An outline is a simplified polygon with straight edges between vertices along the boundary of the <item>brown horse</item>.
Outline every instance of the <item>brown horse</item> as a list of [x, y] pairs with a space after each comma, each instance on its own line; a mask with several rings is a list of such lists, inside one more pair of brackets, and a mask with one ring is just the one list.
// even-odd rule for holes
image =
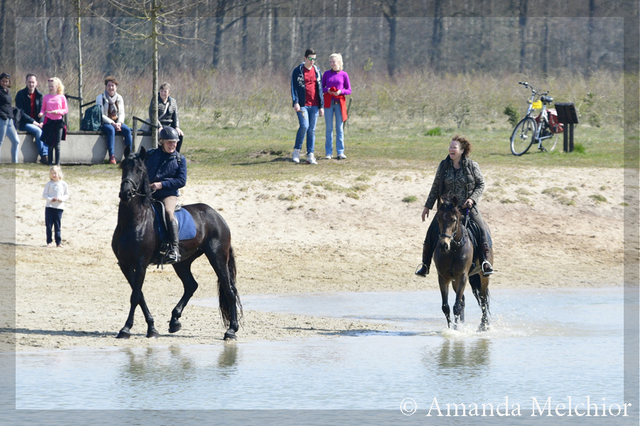
[[[482, 318], [478, 331], [484, 331], [488, 329], [489, 299], [489, 276], [482, 276], [480, 258], [478, 254], [474, 254], [474, 248], [468, 230], [463, 222], [464, 217], [457, 207], [458, 201], [454, 196], [452, 200], [441, 200], [435, 219], [438, 223], [439, 229], [439, 237], [434, 254], [434, 260], [438, 273], [438, 277], [442, 300], [442, 309], [447, 321], [447, 325], [451, 328], [450, 310], [448, 300], [449, 282], [456, 294], [456, 300], [453, 307], [454, 321], [453, 327], [456, 328], [458, 322], [464, 322], [464, 310], [465, 304], [464, 291], [468, 280], [471, 284], [472, 290], [482, 310]], [[493, 263], [493, 252], [491, 248], [488, 261]]]

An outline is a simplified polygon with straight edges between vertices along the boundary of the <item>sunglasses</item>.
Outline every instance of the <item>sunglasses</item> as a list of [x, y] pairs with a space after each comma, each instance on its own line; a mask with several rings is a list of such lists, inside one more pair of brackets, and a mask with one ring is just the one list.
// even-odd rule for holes
[[315, 57], [307, 57], [308, 60], [312, 61], [316, 61], [318, 59]]

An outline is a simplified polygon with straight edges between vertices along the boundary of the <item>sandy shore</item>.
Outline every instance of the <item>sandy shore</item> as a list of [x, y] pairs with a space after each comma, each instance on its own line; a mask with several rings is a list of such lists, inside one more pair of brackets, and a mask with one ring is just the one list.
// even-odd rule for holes
[[[337, 177], [317, 171], [313, 175], [295, 182], [231, 181], [189, 182], [182, 195], [183, 203], [204, 202], [217, 209], [230, 225], [238, 268], [237, 285], [240, 295], [321, 292], [412, 291], [437, 288], [437, 276], [432, 273], [426, 279], [414, 276], [428, 222], [422, 224], [420, 216], [435, 170], [401, 173], [381, 171], [369, 174], [343, 174]], [[66, 177], [73, 195], [63, 216], [63, 249], [45, 248], [44, 201], [40, 195], [48, 178], [47, 169], [17, 172], [16, 346], [20, 350], [63, 348], [74, 346], [111, 347], [210, 343], [221, 340], [224, 330], [217, 311], [189, 304], [182, 317], [183, 330], [173, 336], [166, 332], [171, 310], [182, 294], [182, 285], [170, 266], [162, 270], [150, 267], [143, 290], [162, 337], [151, 341], [143, 337], [146, 329], [140, 310], [137, 314], [132, 339], [125, 341], [113, 339], [126, 320], [129, 304], [130, 288], [117, 265], [109, 244], [116, 224], [119, 181], [78, 181], [70, 168]], [[496, 272], [490, 286], [495, 295], [502, 288], [564, 288], [622, 286], [623, 273], [623, 169], [543, 168], [514, 169], [487, 167], [482, 169], [488, 184], [480, 208], [493, 233]], [[258, 312], [246, 307], [238, 339], [282, 339], [321, 334], [339, 334], [354, 330], [375, 329], [385, 326], [360, 321]], [[200, 285], [193, 299], [217, 297], [216, 275], [204, 257], [194, 262], [194, 274]], [[4, 319], [2, 341], [12, 340], [10, 323]], [[424, 306], [436, 316], [442, 315], [439, 306]], [[477, 309], [476, 303], [467, 303], [467, 309]], [[414, 195], [416, 202], [402, 201]]]

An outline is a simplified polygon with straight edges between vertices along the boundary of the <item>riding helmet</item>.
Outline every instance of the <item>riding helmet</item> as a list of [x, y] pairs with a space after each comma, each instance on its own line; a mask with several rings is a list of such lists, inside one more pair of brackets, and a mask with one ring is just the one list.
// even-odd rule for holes
[[179, 135], [177, 131], [172, 127], [168, 126], [164, 126], [160, 132], [159, 135], [159, 139], [166, 140], [179, 140]]

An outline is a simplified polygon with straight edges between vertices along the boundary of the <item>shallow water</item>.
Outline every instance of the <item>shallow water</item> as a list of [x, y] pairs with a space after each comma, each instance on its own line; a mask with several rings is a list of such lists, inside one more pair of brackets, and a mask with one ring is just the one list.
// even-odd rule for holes
[[[520, 404], [523, 410], [532, 406], [532, 397], [542, 404], [551, 396], [553, 403], [582, 403], [623, 404], [623, 289], [573, 290], [496, 290], [491, 299], [492, 327], [487, 333], [476, 333], [481, 311], [472, 297], [467, 297], [466, 326], [458, 331], [449, 330], [440, 308], [440, 292], [318, 294], [283, 296], [247, 296], [243, 298], [245, 309], [329, 316], [389, 322], [400, 327], [398, 331], [359, 333], [285, 341], [261, 341], [191, 346], [155, 346], [148, 348], [78, 349], [16, 354], [16, 408], [23, 409], [397, 409], [406, 397], [421, 410], [428, 410], [436, 397], [439, 404]], [[199, 304], [213, 303], [202, 299]]]

